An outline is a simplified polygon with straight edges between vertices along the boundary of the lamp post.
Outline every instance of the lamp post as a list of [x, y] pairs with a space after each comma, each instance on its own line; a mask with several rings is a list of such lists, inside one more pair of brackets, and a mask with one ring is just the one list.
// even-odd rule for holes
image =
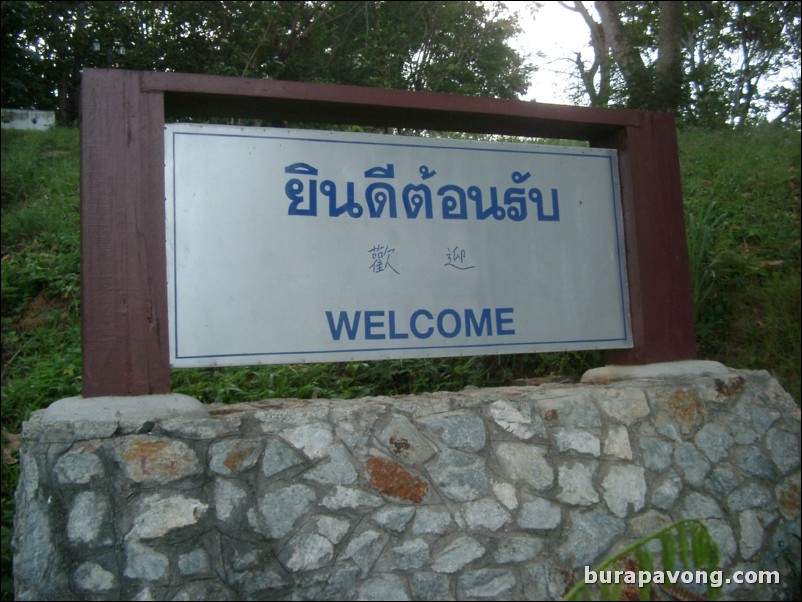
[[[113, 55], [124, 56], [126, 52], [125, 47], [121, 44], [109, 46], [105, 53], [108, 69], [112, 69], [112, 59]], [[92, 43], [92, 50], [97, 54], [102, 55], [100, 40], [95, 39]]]

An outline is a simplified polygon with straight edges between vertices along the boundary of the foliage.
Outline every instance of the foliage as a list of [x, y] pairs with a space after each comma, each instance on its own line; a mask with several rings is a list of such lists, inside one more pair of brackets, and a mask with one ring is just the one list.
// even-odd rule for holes
[[[720, 557], [718, 547], [702, 522], [694, 519], [685, 519], [667, 526], [629, 546], [614, 556], [604, 561], [593, 571], [598, 574], [607, 571], [618, 571], [629, 572], [630, 578], [637, 575], [639, 571], [670, 573], [677, 571], [700, 571], [706, 574], [717, 570]], [[613, 579], [613, 583], [600, 583], [598, 590], [582, 580], [571, 588], [563, 600], [634, 600], [636, 595], [640, 600], [653, 600], [653, 583], [645, 583], [643, 587], [625, 582], [623, 578], [617, 583], [618, 579]], [[715, 599], [717, 592], [716, 588], [711, 586], [704, 599]], [[661, 553], [656, 559], [653, 555], [657, 547]], [[673, 597], [684, 598], [675, 592], [671, 592]], [[669, 586], [669, 579], [665, 579], [665, 583]]]
[[[277, 2], [52, 2], [14, 1], [2, 3], [3, 51], [2, 106], [56, 109], [59, 123], [68, 125], [76, 120], [80, 71], [85, 67], [116, 67], [138, 70], [173, 71], [420, 90], [513, 98], [525, 91], [529, 69], [507, 42], [518, 32], [515, 20], [505, 16], [500, 4], [461, 0], [457, 2], [434, 1], [358, 2], [347, 1]], [[101, 54], [92, 49], [93, 40], [100, 42]], [[125, 54], [117, 52], [122, 44]]]
[[593, 106], [613, 106], [677, 112], [683, 123], [708, 127], [754, 124], [770, 119], [800, 128], [800, 2], [778, 1], [594, 2], [595, 11], [581, 1], [560, 3], [565, 7], [581, 14], [589, 28], [594, 55], [592, 64], [577, 54], [574, 61], [580, 86], [576, 100], [589, 100]]
[[688, 242], [694, 291], [697, 338], [700, 355], [738, 368], [771, 369], [795, 398], [800, 399], [800, 241], [800, 140], [797, 133], [772, 127], [760, 127], [747, 132], [688, 130], [680, 133], [680, 158], [683, 177]]
[[686, 230], [693, 301], [695, 312], [695, 323], [698, 334], [703, 338], [714, 324], [710, 324], [706, 321], [708, 317], [704, 311], [711, 297], [716, 291], [716, 266], [720, 258], [712, 250], [715, 237], [726, 224], [726, 214], [718, 212], [716, 201], [711, 201], [698, 208], [686, 211]]

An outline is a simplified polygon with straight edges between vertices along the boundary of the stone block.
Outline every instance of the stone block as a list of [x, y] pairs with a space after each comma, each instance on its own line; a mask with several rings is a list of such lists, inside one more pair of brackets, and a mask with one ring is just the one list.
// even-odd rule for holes
[[499, 465], [504, 476], [514, 483], [520, 481], [526, 483], [539, 490], [545, 490], [552, 486], [554, 479], [554, 470], [548, 460], [546, 449], [539, 446], [520, 443], [500, 443], [495, 446], [495, 458]]
[[128, 478], [136, 483], [167, 483], [202, 473], [203, 469], [194, 451], [184, 442], [163, 437], [144, 435], [132, 435], [114, 440], [112, 445], [114, 452]]
[[407, 418], [401, 415], [392, 416], [387, 424], [375, 435], [381, 445], [393, 455], [398, 456], [400, 460], [410, 465], [421, 464], [433, 456], [436, 450], [430, 443]]
[[437, 487], [449, 499], [459, 502], [468, 502], [484, 496], [488, 493], [488, 482], [485, 469], [485, 460], [480, 456], [469, 454], [454, 450], [446, 449], [439, 453], [427, 467]]
[[490, 414], [497, 425], [517, 438], [523, 440], [528, 440], [535, 436], [546, 437], [546, 431], [545, 426], [541, 418], [533, 408], [533, 404], [503, 400], [499, 400], [490, 405]]
[[435, 572], [452, 574], [459, 571], [473, 561], [482, 557], [486, 553], [486, 549], [480, 542], [473, 538], [466, 536], [462, 536], [457, 538], [436, 554], [430, 566]]
[[484, 423], [481, 418], [472, 414], [452, 414], [450, 415], [438, 415], [423, 419], [422, 422], [427, 429], [438, 435], [445, 446], [468, 452], [480, 452], [486, 444], [486, 431]]
[[611, 467], [608, 473], [602, 481], [603, 497], [609, 509], [620, 518], [625, 518], [631, 513], [636, 513], [644, 507], [647, 490], [647, 485], [643, 467], [632, 465], [616, 465]]
[[209, 463], [211, 470], [218, 474], [226, 476], [246, 471], [254, 466], [262, 453], [263, 445], [260, 439], [229, 439], [214, 443], [210, 446], [209, 453], [210, 458]]

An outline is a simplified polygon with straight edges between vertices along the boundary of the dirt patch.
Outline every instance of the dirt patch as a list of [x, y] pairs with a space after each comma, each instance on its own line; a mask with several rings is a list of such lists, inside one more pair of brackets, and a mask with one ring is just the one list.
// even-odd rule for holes
[[69, 304], [65, 299], [59, 298], [52, 299], [40, 294], [30, 301], [20, 314], [17, 322], [18, 330], [27, 332], [46, 327], [52, 327], [55, 322], [56, 327], [61, 327], [66, 321]]

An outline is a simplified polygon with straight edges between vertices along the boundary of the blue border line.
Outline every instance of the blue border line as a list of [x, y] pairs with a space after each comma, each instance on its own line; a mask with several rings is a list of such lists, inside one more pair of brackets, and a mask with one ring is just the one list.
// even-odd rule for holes
[[[510, 347], [625, 342], [628, 338], [626, 294], [622, 269], [618, 212], [615, 185], [616, 179], [613, 167], [613, 155], [606, 153], [588, 153], [554, 152], [538, 150], [522, 150], [463, 147], [459, 146], [431, 144], [338, 140], [319, 138], [301, 138], [290, 136], [280, 136], [172, 131], [173, 178], [173, 234], [174, 310], [175, 360], [196, 359], [309, 355], [321, 355], [394, 351], [408, 351], [450, 349], [505, 348]], [[382, 347], [370, 348], [306, 351], [266, 352], [192, 355], [179, 355], [178, 312], [178, 285], [177, 252], [178, 246], [176, 176], [176, 139], [178, 135], [193, 136], [239, 138], [344, 144], [448, 150], [458, 150], [476, 152], [492, 152], [531, 155], [565, 156], [607, 160], [611, 176], [611, 185], [615, 230], [617, 263], [619, 271], [619, 285], [622, 313], [623, 338], [576, 340], [534, 341], [511, 343], [498, 343], [401, 347]]]
[[573, 344], [625, 341], [627, 339], [609, 338], [607, 339], [568, 340], [542, 341], [538, 342], [532, 341], [512, 343], [481, 343], [466, 345], [443, 345], [400, 347], [383, 347], [313, 351], [261, 352], [175, 356], [177, 359], [193, 359], [210, 358], [266, 356], [299, 355], [325, 355], [339, 353], [351, 353], [393, 351], [407, 351], [449, 349], [463, 349], [497, 347], [510, 347]]

